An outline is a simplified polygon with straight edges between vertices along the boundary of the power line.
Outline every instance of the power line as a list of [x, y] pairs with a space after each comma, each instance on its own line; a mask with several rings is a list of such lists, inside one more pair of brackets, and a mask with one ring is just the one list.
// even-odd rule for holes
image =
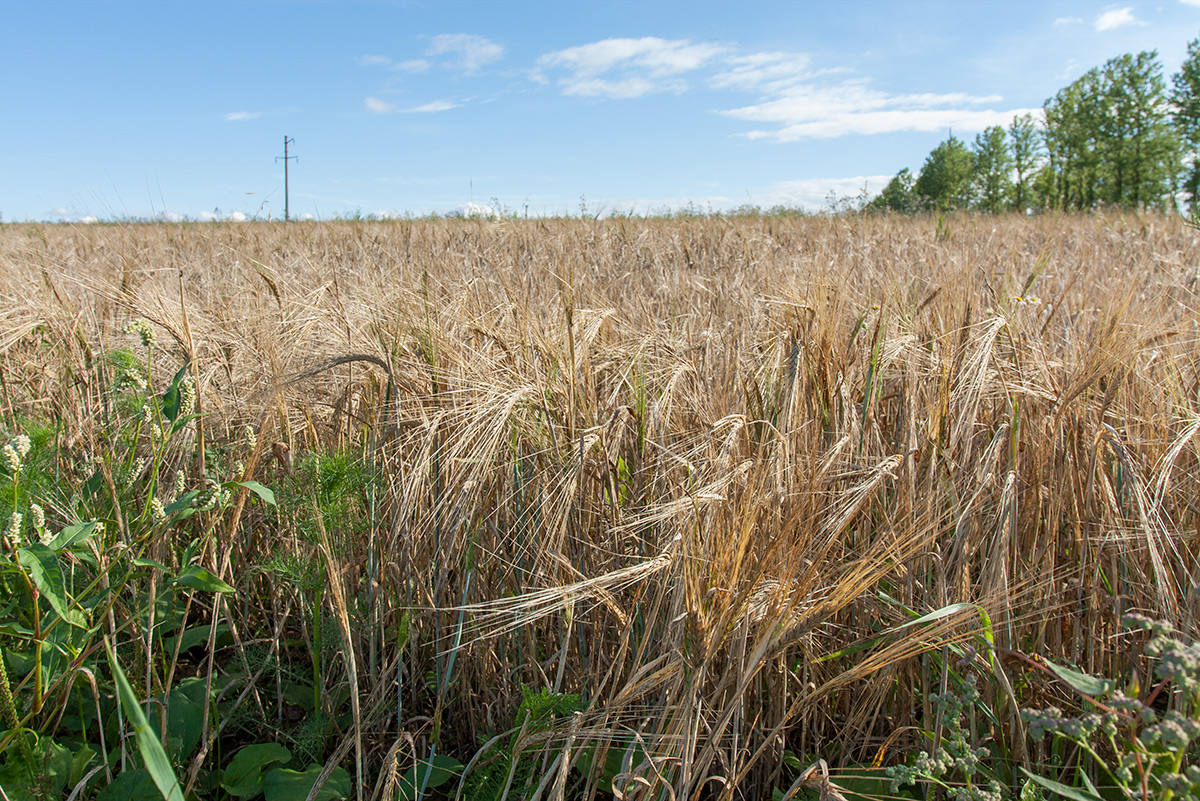
[[285, 172], [285, 222], [290, 221], [289, 208], [288, 175], [288, 160], [298, 160], [298, 156], [288, 156], [288, 147], [289, 143], [294, 143], [294, 138], [290, 138], [284, 135], [284, 155], [275, 157], [277, 163], [280, 159], [284, 160]]

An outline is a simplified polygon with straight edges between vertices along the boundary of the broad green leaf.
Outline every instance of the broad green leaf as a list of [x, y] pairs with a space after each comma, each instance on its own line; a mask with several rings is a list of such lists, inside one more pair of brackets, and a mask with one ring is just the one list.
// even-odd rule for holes
[[176, 515], [180, 515], [180, 520], [184, 517], [189, 516], [195, 512], [195, 503], [202, 493], [200, 490], [191, 490], [184, 493], [171, 503], [166, 506], [164, 510], [168, 517]]
[[445, 755], [435, 754], [432, 760], [421, 759], [414, 768], [409, 768], [402, 776], [399, 781], [399, 788], [401, 797], [407, 800], [416, 798], [416, 786], [423, 784], [426, 791], [440, 786], [460, 775], [464, 766], [457, 760]]
[[46, 544], [51, 550], [58, 551], [62, 549], [83, 543], [95, 533], [98, 526], [96, 520], [67, 526], [62, 530]]
[[232, 795], [245, 798], [254, 797], [263, 791], [265, 769], [277, 763], [286, 763], [291, 757], [291, 752], [285, 747], [276, 743], [262, 743], [243, 747], [237, 752], [224, 772], [221, 786]]
[[171, 384], [162, 396], [162, 415], [174, 424], [179, 415], [182, 399], [181, 386], [184, 379], [187, 375], [189, 364], [185, 363], [175, 375]]
[[1105, 695], [1113, 691], [1116, 685], [1115, 681], [1096, 677], [1065, 667], [1057, 665], [1047, 660], [1042, 660], [1055, 675], [1080, 693], [1091, 696]]
[[77, 621], [69, 615], [70, 603], [66, 595], [62, 571], [56, 553], [48, 547], [40, 543], [32, 543], [18, 550], [19, 561], [28, 570], [30, 578], [42, 596], [46, 599], [57, 614], [68, 623], [77, 626]]
[[[187, 628], [179, 637], [179, 652], [183, 653], [194, 647], [207, 644], [210, 632], [211, 624], [202, 624]], [[217, 644], [228, 641], [230, 628], [227, 624], [217, 624]], [[170, 653], [174, 653], [176, 638], [172, 636], [164, 638], [164, 647]]]
[[[206, 711], [205, 706], [207, 683], [203, 677], [193, 677], [182, 680], [168, 695], [168, 705], [167, 736], [168, 742], [174, 744], [170, 754], [177, 763], [189, 757], [199, 743]], [[156, 714], [150, 722], [156, 733], [160, 731], [159, 718]]]
[[240, 487], [248, 489], [269, 505], [276, 505], [276, 498], [274, 492], [269, 488], [256, 481], [250, 480], [244, 481], [227, 482], [227, 487]]
[[1056, 781], [1039, 776], [1021, 768], [1022, 772], [1032, 781], [1046, 789], [1056, 793], [1072, 801], [1103, 801], [1098, 795], [1092, 794], [1078, 788], [1071, 787]]
[[84, 497], [90, 500], [95, 498], [106, 486], [103, 474], [101, 470], [96, 470], [87, 480], [84, 484]]
[[200, 540], [197, 538], [191, 541], [184, 550], [183, 554], [179, 561], [182, 564], [191, 564], [199, 551], [200, 545]]
[[[310, 764], [303, 772], [282, 768], [276, 768], [267, 773], [263, 780], [263, 789], [266, 801], [294, 801], [307, 798], [322, 770], [322, 765]], [[335, 768], [313, 801], [331, 801], [348, 798], [351, 792], [351, 780], [347, 771], [341, 768]]]
[[172, 581], [180, 586], [202, 591], [221, 593], [233, 592], [234, 588], [205, 569], [197, 565], [186, 565]]
[[[631, 767], [637, 767], [645, 760], [645, 752], [639, 749], [635, 750], [635, 744], [631, 743], [625, 750], [611, 745], [606, 752], [604, 765], [597, 779], [597, 786], [603, 793], [612, 793], [612, 781], [622, 772], [627, 755]], [[575, 769], [586, 776], [591, 774], [598, 750], [600, 746], [588, 746], [581, 750]], [[402, 778], [401, 790], [403, 794], [405, 788]]]
[[81, 781], [88, 767], [97, 754], [86, 742], [72, 757], [69, 774], [68, 783], [73, 787]]
[[165, 565], [152, 559], [139, 557], [132, 560], [133, 564], [140, 567], [148, 567], [157, 569], [165, 573], [169, 573], [171, 569]]
[[56, 790], [61, 792], [66, 785], [71, 774], [72, 752], [67, 748], [49, 737], [41, 737], [34, 752], [35, 759], [42, 767], [45, 777], [49, 779], [52, 787]]
[[183, 794], [168, 758], [158, 738], [148, 722], [138, 698], [128, 680], [111, 647], [105, 644], [109, 663], [117, 688], [121, 707], [134, 731], [139, 750], [148, 771], [162, 797], [168, 801], [184, 801]]
[[174, 420], [171, 425], [167, 433], [168, 438], [182, 429], [191, 421], [200, 417], [199, 414], [192, 413]]
[[115, 778], [113, 782], [103, 789], [97, 797], [95, 801], [159, 801], [163, 797], [148, 771], [140, 768], [128, 768]]

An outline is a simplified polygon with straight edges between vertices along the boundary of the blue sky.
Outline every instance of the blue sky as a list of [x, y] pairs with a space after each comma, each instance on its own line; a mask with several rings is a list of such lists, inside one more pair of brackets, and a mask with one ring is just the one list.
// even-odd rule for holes
[[499, 2], [80, 2], [3, 0], [0, 58], [0, 212], [5, 220], [235, 215], [283, 216], [282, 139], [293, 136], [290, 205], [293, 217], [446, 212], [475, 202], [535, 214], [653, 211], [693, 204], [718, 210], [746, 204], [822, 207], [829, 192], [856, 195], [865, 182], [875, 191], [902, 166], [915, 169], [949, 130], [969, 142], [981, 128], [1034, 108], [1087, 69], [1121, 53], [1157, 49], [1169, 77], [1183, 60], [1188, 40], [1200, 36], [1200, 0], [1120, 3], [1052, 2]]

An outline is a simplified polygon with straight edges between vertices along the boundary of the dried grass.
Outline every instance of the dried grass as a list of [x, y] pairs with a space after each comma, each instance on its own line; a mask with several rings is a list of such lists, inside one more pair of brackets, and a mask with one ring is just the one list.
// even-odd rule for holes
[[[175, 358], [158, 360], [164, 374], [193, 354], [210, 437], [219, 442], [260, 421], [295, 453], [354, 444], [374, 455], [387, 489], [374, 530], [340, 537], [326, 554], [338, 620], [364, 700], [353, 743], [393, 785], [399, 744], [409, 735], [464, 756], [510, 720], [522, 683], [581, 693], [589, 706], [578, 721], [564, 721], [543, 789], [561, 798], [569, 762], [591, 745], [628, 753], [618, 785], [626, 797], [769, 796], [784, 747], [842, 764], [919, 744], [913, 727], [930, 729], [928, 653], [977, 631], [979, 615], [961, 614], [899, 633], [858, 657], [823, 658], [948, 603], [976, 603], [992, 617], [997, 647], [1069, 660], [1089, 671], [1125, 676], [1129, 657], [1114, 637], [1121, 613], [1134, 609], [1169, 618], [1194, 636], [1200, 484], [1200, 363], [1196, 236], [1176, 218], [1100, 215], [1083, 217], [953, 218], [941, 229], [929, 219], [868, 218], [369, 222], [162, 226], [0, 227], [0, 363], [5, 417], [59, 415], [84, 451], [103, 401], [87, 370], [100, 353], [126, 343], [118, 331], [133, 317], [149, 317], [172, 338]], [[229, 542], [238, 566], [294, 545], [265, 531]], [[436, 700], [418, 680], [433, 665], [444, 673]], [[399, 699], [388, 664], [409, 664]], [[267, 483], [282, 476], [283, 459], [258, 469]], [[399, 652], [395, 631], [411, 622], [411, 637]]]

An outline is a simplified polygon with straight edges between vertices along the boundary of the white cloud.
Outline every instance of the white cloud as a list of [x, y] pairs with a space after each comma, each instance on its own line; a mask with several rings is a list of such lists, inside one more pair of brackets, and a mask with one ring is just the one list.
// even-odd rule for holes
[[630, 98], [658, 92], [686, 90], [687, 86], [678, 76], [702, 67], [727, 50], [722, 46], [710, 44], [694, 44], [687, 40], [666, 40], [655, 37], [636, 38], [613, 38], [548, 53], [538, 59], [534, 80], [545, 82], [544, 70], [564, 70], [567, 74], [557, 80], [563, 94], [615, 98]]
[[61, 222], [65, 222], [89, 224], [98, 222], [98, 218], [92, 215], [86, 214], [81, 214], [73, 209], [60, 206], [54, 207], [43, 216], [46, 218], [55, 218]]
[[847, 198], [853, 204], [864, 198], [868, 200], [878, 194], [891, 179], [893, 175], [870, 175], [863, 176], [818, 178], [782, 181], [749, 192], [739, 198], [725, 195], [655, 198], [613, 198], [594, 202], [589, 197], [588, 206], [603, 214], [610, 210], [617, 212], [641, 213], [729, 211], [749, 206], [764, 209], [775, 207], [803, 208], [809, 211], [827, 210], [831, 196], [840, 203]]
[[1136, 18], [1132, 12], [1132, 7], [1125, 7], [1117, 9], [1112, 9], [1103, 13], [1097, 17], [1094, 24], [1095, 30], [1099, 32], [1115, 29], [1130, 25], [1145, 25], [1146, 23]]
[[728, 68], [709, 80], [710, 87], [719, 89], [733, 89], [779, 91], [811, 75], [810, 56], [803, 54], [776, 52], [767, 52], [733, 57], [726, 60]]
[[431, 66], [429, 61], [422, 59], [412, 59], [397, 63], [390, 68], [394, 70], [403, 72], [416, 73], [428, 71]]
[[243, 212], [234, 211], [236, 212], [218, 214], [214, 212], [201, 212], [198, 219], [205, 222], [224, 221], [243, 222], [249, 219]]
[[563, 94], [590, 97], [603, 97], [611, 99], [626, 99], [639, 97], [647, 94], [668, 91], [680, 92], [686, 90], [686, 84], [678, 80], [655, 82], [645, 78], [632, 78], [610, 81], [597, 78], [572, 80], [564, 84]]
[[431, 44], [425, 54], [432, 56], [451, 54], [458, 57], [446, 65], [460, 69], [469, 74], [475, 73], [482, 67], [503, 57], [505, 48], [501, 45], [478, 35], [466, 34], [443, 34], [432, 37]]
[[450, 101], [440, 100], [401, 110], [405, 113], [433, 113], [451, 110], [460, 107], [460, 104]]
[[[1084, 22], [1083, 18], [1075, 17], [1058, 17], [1053, 22], [1054, 27], [1060, 27], [1077, 24]], [[1200, 0], [1196, 1], [1200, 3]]]
[[230, 122], [246, 121], [255, 119], [261, 117], [261, 112], [253, 112], [239, 111], [224, 114], [224, 120]]
[[454, 217], [493, 219], [498, 216], [496, 211], [490, 206], [469, 202], [452, 211], [446, 212], [444, 216]]
[[366, 55], [358, 58], [358, 63], [363, 66], [388, 66], [391, 62], [390, 57], [379, 55]]
[[392, 104], [374, 97], [367, 97], [364, 102], [367, 110], [373, 113], [379, 114], [395, 112], [398, 109]]
[[404, 113], [435, 113], [459, 108], [462, 104], [453, 101], [439, 100], [408, 108], [400, 108], [391, 103], [372, 97], [367, 97], [364, 102], [368, 111], [377, 114]]
[[899, 131], [935, 131], [953, 128], [968, 131], [979, 131], [988, 126], [1008, 124], [1013, 115], [1036, 111], [1032, 109], [998, 110], [973, 108], [981, 105], [999, 103], [1003, 98], [997, 95], [975, 96], [962, 93], [891, 95], [868, 87], [863, 80], [820, 86], [810, 83], [792, 85], [757, 104], [721, 111], [724, 116], [756, 122], [775, 123], [780, 127], [773, 130], [752, 130], [743, 135], [753, 139], [772, 139], [783, 142], [814, 138], [831, 138], [851, 134], [865, 135]]
[[1179, 0], [1182, 4], [1200, 7], [1200, 0]]
[[881, 191], [891, 179], [891, 175], [875, 175], [838, 178], [817, 178], [779, 182], [752, 196], [754, 204], [767, 208], [774, 206], [800, 206], [810, 210], [824, 209], [831, 194], [838, 199], [848, 197], [857, 199], [863, 194], [865, 186], [867, 198], [873, 197]]

